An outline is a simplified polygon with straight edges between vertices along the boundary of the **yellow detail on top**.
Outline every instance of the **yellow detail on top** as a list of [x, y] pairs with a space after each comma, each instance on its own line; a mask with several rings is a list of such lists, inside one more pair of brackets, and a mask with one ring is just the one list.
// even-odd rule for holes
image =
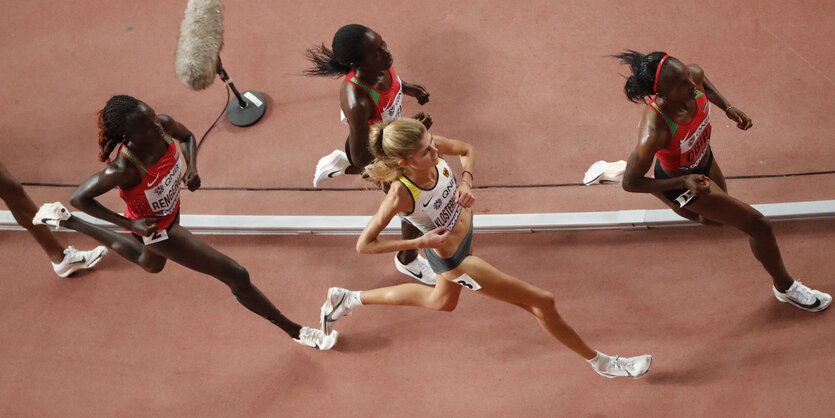
[[[417, 202], [422, 190], [414, 184], [407, 178], [405, 176], [401, 176], [398, 180], [406, 186], [410, 191], [412, 195], [413, 199], [415, 203]], [[439, 158], [439, 164], [444, 161], [442, 158]]]
[[422, 191], [422, 190], [415, 185], [408, 179], [404, 176], [401, 176], [398, 180], [408, 188], [412, 195], [414, 202], [417, 202], [418, 198]]

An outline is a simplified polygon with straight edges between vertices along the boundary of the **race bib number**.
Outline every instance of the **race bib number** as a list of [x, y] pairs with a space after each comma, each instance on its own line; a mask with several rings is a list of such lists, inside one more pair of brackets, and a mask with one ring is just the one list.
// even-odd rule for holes
[[696, 196], [689, 190], [687, 190], [687, 191], [678, 196], [675, 200], [680, 206], [682, 208], [694, 198]]
[[453, 281], [464, 287], [474, 291], [481, 289], [481, 287], [476, 281], [466, 274], [463, 274]]
[[153, 212], [155, 217], [159, 217], [171, 215], [176, 210], [180, 195], [180, 181], [183, 175], [185, 163], [181, 157], [177, 162], [163, 179], [154, 178], [146, 185], [150, 188], [145, 191], [146, 198], [150, 208]]
[[151, 237], [143, 236], [142, 238], [145, 245], [150, 245], [162, 241], [167, 240], [168, 236], [167, 232], [164, 228], [162, 231], [156, 231]]

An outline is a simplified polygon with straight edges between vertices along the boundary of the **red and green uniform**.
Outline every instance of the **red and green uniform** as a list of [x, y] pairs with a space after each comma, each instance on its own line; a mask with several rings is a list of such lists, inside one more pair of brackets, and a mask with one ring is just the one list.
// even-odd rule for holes
[[180, 206], [180, 184], [186, 168], [186, 164], [181, 152], [168, 134], [164, 133], [163, 138], [169, 146], [163, 156], [151, 167], [146, 167], [135, 154], [122, 144], [118, 151], [139, 170], [141, 175], [141, 180], [139, 184], [127, 189], [119, 188], [120, 197], [125, 201], [126, 205], [124, 216], [129, 219], [156, 218], [159, 230], [166, 229], [174, 221]]
[[658, 151], [655, 155], [666, 171], [684, 170], [691, 170], [699, 166], [705, 156], [708, 152], [711, 132], [710, 117], [710, 105], [706, 95], [701, 90], [697, 90], [695, 99], [696, 105], [696, 112], [691, 120], [686, 123], [679, 123], [666, 116], [656, 102], [655, 97], [649, 104], [665, 121], [671, 136], [668, 146]]
[[[402, 83], [391, 66], [389, 70], [392, 82], [390, 88], [385, 91], [378, 90], [364, 83], [355, 76], [353, 69], [347, 74], [344, 80], [359, 87], [367, 93], [369, 97], [375, 105], [375, 112], [373, 117], [368, 120], [369, 125], [380, 121], [389, 122], [400, 118], [402, 114]], [[347, 116], [342, 111], [341, 118], [342, 122], [348, 124]]]

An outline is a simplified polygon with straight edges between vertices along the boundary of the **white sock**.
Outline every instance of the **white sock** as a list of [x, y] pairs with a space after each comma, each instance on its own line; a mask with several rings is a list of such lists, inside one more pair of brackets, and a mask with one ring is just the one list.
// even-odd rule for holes
[[346, 304], [348, 309], [352, 309], [359, 306], [363, 306], [360, 295], [361, 291], [349, 291], [349, 295]]

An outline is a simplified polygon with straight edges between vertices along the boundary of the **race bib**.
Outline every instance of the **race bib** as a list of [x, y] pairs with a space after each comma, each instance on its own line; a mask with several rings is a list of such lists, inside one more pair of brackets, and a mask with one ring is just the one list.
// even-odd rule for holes
[[694, 198], [696, 196], [689, 190], [687, 190], [687, 191], [678, 196], [675, 200], [680, 206], [682, 208]]
[[401, 118], [402, 114], [402, 88], [391, 102], [381, 110], [381, 117], [383, 122], [387, 123], [397, 119]]
[[463, 274], [453, 281], [464, 287], [474, 291], [481, 289], [481, 287], [476, 281], [466, 274]]
[[165, 177], [153, 179], [146, 185], [150, 189], [145, 190], [145, 195], [149, 206], [153, 212], [155, 217], [159, 217], [171, 215], [176, 209], [180, 194], [180, 180], [183, 174], [185, 164], [181, 157]]
[[142, 238], [145, 245], [150, 245], [162, 241], [167, 240], [168, 236], [167, 231], [164, 229], [160, 231], [157, 231], [152, 235], [150, 237], [144, 236]]

